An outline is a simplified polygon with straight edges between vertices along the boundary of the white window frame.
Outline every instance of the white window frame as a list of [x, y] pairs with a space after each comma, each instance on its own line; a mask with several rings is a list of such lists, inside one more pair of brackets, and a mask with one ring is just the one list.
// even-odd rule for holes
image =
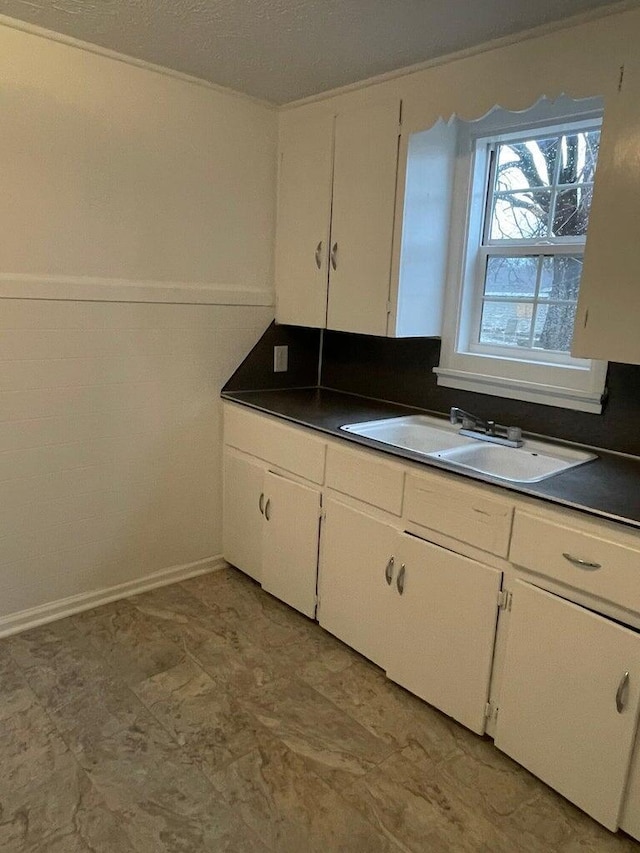
[[[563, 102], [564, 115], [549, 117], [549, 104], [533, 109], [528, 116], [504, 113], [477, 123], [475, 128], [465, 122], [465, 132], [461, 132], [454, 188], [448, 281], [440, 364], [434, 371], [439, 385], [588, 412], [601, 413], [608, 362], [574, 358], [566, 353], [478, 343], [487, 254], [503, 254], [494, 248], [504, 241], [483, 240], [487, 200], [491, 191], [489, 146], [501, 141], [531, 138], [546, 132], [553, 133], [567, 127], [591, 128], [601, 120], [601, 112], [591, 102], [588, 110], [570, 101], [571, 112]], [[504, 246], [504, 255], [583, 254], [584, 240], [570, 237], [550, 241], [510, 240]]]

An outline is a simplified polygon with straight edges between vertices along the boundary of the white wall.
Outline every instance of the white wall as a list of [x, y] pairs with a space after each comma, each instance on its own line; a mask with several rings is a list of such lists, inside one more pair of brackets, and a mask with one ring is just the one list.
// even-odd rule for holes
[[95, 591], [120, 585], [127, 589], [161, 571], [217, 556], [221, 550], [221, 437], [219, 389], [273, 316], [272, 289], [276, 115], [270, 107], [206, 86], [201, 86], [0, 25], [0, 379], [0, 634], [64, 610], [63, 598], [77, 608]]
[[179, 281], [268, 287], [271, 279], [273, 219], [275, 113], [270, 107], [208, 87], [197, 85], [0, 25], [0, 154], [2, 166], [0, 269], [3, 273], [57, 274], [143, 280]]

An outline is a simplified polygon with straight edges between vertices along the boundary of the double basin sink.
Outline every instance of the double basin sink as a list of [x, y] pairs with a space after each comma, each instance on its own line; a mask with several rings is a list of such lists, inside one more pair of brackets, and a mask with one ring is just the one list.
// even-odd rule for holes
[[437, 419], [426, 416], [406, 416], [345, 425], [340, 428], [344, 431], [417, 453], [431, 459], [442, 461], [459, 470], [474, 472], [513, 483], [536, 483], [596, 458], [594, 454], [566, 447], [526, 439], [521, 447], [509, 447], [461, 435], [456, 429]]

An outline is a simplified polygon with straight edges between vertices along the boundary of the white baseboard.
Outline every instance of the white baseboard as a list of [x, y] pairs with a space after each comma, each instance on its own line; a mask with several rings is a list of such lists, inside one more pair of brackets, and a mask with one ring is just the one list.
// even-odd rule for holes
[[221, 555], [186, 564], [164, 569], [136, 579], [107, 588], [79, 594], [5, 616], [0, 618], [0, 637], [8, 636], [117, 600], [213, 571], [220, 570], [228, 565]]

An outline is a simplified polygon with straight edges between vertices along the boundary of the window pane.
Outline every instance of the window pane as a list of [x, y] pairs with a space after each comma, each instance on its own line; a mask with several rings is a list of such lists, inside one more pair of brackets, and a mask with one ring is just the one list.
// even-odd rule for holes
[[561, 256], [545, 256], [542, 260], [542, 265], [539, 298], [544, 299], [571, 300], [575, 301], [578, 297], [580, 281], [582, 270], [582, 257]]
[[534, 333], [534, 347], [549, 350], [569, 352], [572, 340], [576, 308], [576, 303], [569, 304], [539, 304], [536, 314]]
[[538, 239], [546, 237], [548, 232], [548, 222], [551, 199], [551, 194], [549, 190], [531, 190], [533, 191], [502, 194], [495, 197], [493, 209], [490, 236], [492, 240], [525, 239]]
[[562, 237], [573, 236], [582, 236], [586, 235], [593, 190], [592, 186], [578, 186], [559, 191], [557, 195], [553, 219], [553, 235]]
[[554, 137], [547, 139], [532, 140], [516, 143], [504, 143], [497, 146], [496, 172], [496, 191], [505, 191], [544, 187], [550, 185], [553, 179], [556, 154], [558, 146], [558, 137]]
[[517, 257], [491, 256], [487, 260], [487, 265], [484, 292], [485, 296], [519, 297], [526, 296], [535, 296], [538, 261], [538, 257], [526, 256]]
[[485, 301], [483, 305], [479, 342], [483, 344], [498, 344], [504, 346], [530, 346], [530, 336], [533, 313], [533, 303], [509, 303]]
[[600, 130], [565, 134], [560, 141], [560, 165], [558, 179], [559, 184], [569, 184], [594, 181], [594, 177], [600, 141]]

